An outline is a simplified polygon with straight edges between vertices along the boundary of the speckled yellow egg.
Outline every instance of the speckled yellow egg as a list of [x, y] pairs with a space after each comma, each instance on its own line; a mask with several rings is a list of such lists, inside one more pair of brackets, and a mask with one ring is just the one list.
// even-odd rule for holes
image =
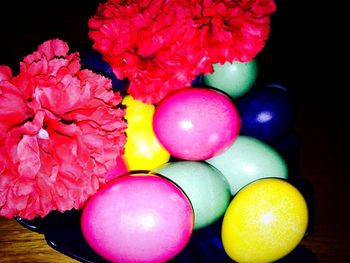
[[270, 262], [275, 261], [283, 257], [293, 250], [300, 242], [305, 234], [308, 222], [308, 212], [307, 205], [303, 196], [293, 185], [282, 179], [271, 178], [256, 181], [247, 185], [234, 197], [225, 213], [222, 228], [222, 240], [225, 251], [232, 259], [238, 262]]

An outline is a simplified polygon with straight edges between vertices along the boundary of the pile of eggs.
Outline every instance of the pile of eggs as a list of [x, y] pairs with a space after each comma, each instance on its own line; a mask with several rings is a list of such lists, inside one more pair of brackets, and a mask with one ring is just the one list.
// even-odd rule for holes
[[124, 157], [118, 159], [116, 168], [108, 173], [105, 186], [92, 196], [82, 211], [81, 226], [84, 237], [93, 250], [107, 260], [113, 262], [167, 262], [184, 250], [194, 232], [209, 227], [221, 219], [221, 243], [227, 256], [236, 262], [270, 262], [280, 259], [292, 251], [304, 237], [308, 222], [308, 209], [302, 194], [288, 180], [288, 169], [285, 160], [270, 144], [284, 137], [292, 126], [293, 114], [293, 104], [288, 93], [283, 87], [275, 85], [252, 89], [257, 73], [256, 60], [245, 63], [214, 65], [215, 73], [203, 76], [201, 85], [182, 89], [172, 93], [156, 105], [145, 104], [126, 95], [121, 103], [126, 106], [127, 138]]

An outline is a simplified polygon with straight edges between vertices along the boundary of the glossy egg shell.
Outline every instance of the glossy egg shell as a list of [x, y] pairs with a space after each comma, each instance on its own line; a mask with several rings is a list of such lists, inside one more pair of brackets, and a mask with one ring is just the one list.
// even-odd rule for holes
[[266, 142], [271, 143], [281, 140], [291, 129], [293, 125], [295, 116], [295, 107], [293, 98], [290, 91], [282, 86], [278, 85], [272, 85], [270, 86], [266, 86], [260, 87], [250, 92], [238, 100], [237, 104], [242, 120], [242, 125], [241, 134], [251, 136]]
[[235, 61], [232, 63], [227, 62], [223, 65], [219, 64], [213, 64], [214, 72], [203, 76], [204, 84], [208, 86], [216, 88], [223, 91], [227, 94], [233, 98], [237, 98], [247, 93], [252, 87], [256, 80], [258, 73], [258, 66], [256, 60], [252, 60], [248, 62], [241, 62]]
[[164, 262], [172, 258], [183, 249], [189, 240], [193, 229], [193, 210], [189, 200], [180, 188], [167, 179], [162, 177], [144, 174], [122, 176], [112, 180], [97, 192], [87, 203], [83, 210], [81, 218], [81, 225], [83, 236], [94, 251], [106, 259], [113, 262]]
[[128, 166], [129, 170], [150, 170], [169, 161], [170, 157], [169, 153], [160, 143], [154, 133], [152, 124], [155, 109], [154, 105], [144, 103], [138, 100], [133, 99], [130, 95], [124, 97], [122, 104], [126, 106], [126, 112], [125, 119], [127, 120], [128, 126], [126, 130], [127, 138], [125, 146], [125, 160]]
[[231, 147], [224, 152], [206, 161], [218, 169], [225, 176], [229, 183], [231, 188], [231, 194], [234, 195], [246, 185], [256, 180], [269, 177], [275, 177], [284, 179], [288, 178], [288, 168], [286, 162], [278, 152], [269, 145], [253, 137], [240, 135]]
[[180, 159], [196, 161], [208, 159], [225, 150], [231, 145], [239, 133], [240, 127], [240, 118], [237, 110], [230, 98], [223, 93], [212, 89], [204, 88], [184, 88], [166, 97], [156, 108], [153, 123], [155, 133], [160, 142], [169, 152], [173, 156]]
[[195, 223], [194, 228], [198, 229], [206, 227], [215, 222], [220, 217], [223, 215], [231, 199], [229, 183], [219, 170], [212, 166], [204, 162], [184, 161], [180, 161], [176, 162], [171, 162], [163, 165], [155, 169], [154, 171], [170, 179], [180, 186], [186, 194], [191, 202], [194, 210], [195, 218]]

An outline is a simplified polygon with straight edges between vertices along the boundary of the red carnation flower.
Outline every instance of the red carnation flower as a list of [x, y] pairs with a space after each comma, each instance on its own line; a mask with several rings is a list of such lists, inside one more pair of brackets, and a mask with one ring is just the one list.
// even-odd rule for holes
[[124, 132], [127, 124], [123, 121], [124, 111], [116, 107], [121, 101], [120, 95], [112, 93], [111, 81], [88, 70], [80, 70], [79, 53], [68, 54], [68, 45], [60, 40], [51, 40], [44, 43], [32, 54], [27, 56], [21, 64], [19, 75], [13, 77], [11, 71], [8, 67], [0, 67], [0, 215], [10, 218], [16, 216], [31, 219], [36, 216], [45, 216], [52, 210], [65, 211], [74, 208], [79, 209], [90, 196], [96, 192], [101, 185], [105, 183], [105, 178], [107, 171], [115, 166], [117, 157], [122, 154], [126, 138]]
[[219, 63], [223, 64], [228, 61], [231, 62], [236, 61], [247, 62], [253, 59], [264, 46], [270, 31], [269, 25], [270, 23], [270, 15], [275, 11], [276, 7], [273, 0], [244, 0], [238, 1], [224, 0], [218, 1], [208, 0], [204, 0], [201, 13], [196, 20], [197, 25], [200, 29], [201, 40], [203, 47], [207, 50], [209, 58], [215, 63]]
[[212, 64], [237, 60], [242, 62], [252, 60], [262, 48], [269, 33], [269, 15], [275, 11], [275, 5], [273, 0], [250, 0], [234, 1], [228, 0], [220, 1], [206, 0], [202, 1], [194, 0], [172, 0], [168, 1], [160, 0], [153, 1], [149, 0], [110, 0], [99, 5], [96, 15], [89, 20], [89, 36], [94, 40], [94, 48], [101, 52], [105, 60], [111, 65], [116, 76], [121, 79], [126, 77], [131, 81], [128, 91], [132, 96], [147, 103], [156, 103], [172, 91], [189, 86], [197, 74], [213, 72]]
[[196, 75], [211, 68], [211, 64], [206, 58], [206, 51], [201, 49], [198, 30], [195, 26], [192, 15], [193, 3], [189, 1], [170, 1], [158, 0], [154, 1], [146, 0], [134, 1], [111, 0], [99, 5], [96, 15], [89, 20], [89, 35], [94, 41], [94, 48], [103, 54], [104, 59], [111, 65], [116, 76], [121, 79], [126, 77], [131, 81], [128, 91], [132, 96], [147, 103], [157, 103], [171, 91], [188, 86]]

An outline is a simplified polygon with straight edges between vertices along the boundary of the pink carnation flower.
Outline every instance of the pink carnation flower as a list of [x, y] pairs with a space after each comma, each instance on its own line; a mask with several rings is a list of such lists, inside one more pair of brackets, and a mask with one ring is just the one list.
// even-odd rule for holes
[[89, 21], [89, 36], [94, 40], [94, 46], [103, 56], [104, 60], [110, 64], [115, 74], [120, 79], [127, 78], [131, 81], [128, 91], [134, 98], [139, 99], [147, 103], [157, 103], [172, 91], [189, 86], [196, 75], [202, 73], [206, 74], [212, 72], [212, 64], [236, 61], [250, 61], [262, 49], [269, 32], [269, 15], [275, 11], [275, 5], [273, 0], [250, 0], [234, 1], [228, 0], [220, 1], [206, 0], [202, 1], [194, 0], [128, 0], [107, 0], [107, 2], [100, 4], [96, 13]]
[[80, 70], [79, 53], [68, 54], [68, 45], [60, 40], [51, 40], [40, 45], [37, 51], [26, 57], [20, 65], [20, 73], [13, 77], [10, 69], [5, 66], [0, 67], [0, 215], [9, 218], [16, 216], [29, 219], [39, 216], [45, 216], [52, 210], [65, 211], [73, 208], [80, 209], [86, 200], [98, 190], [100, 186], [104, 184], [107, 171], [115, 166], [117, 157], [122, 154], [126, 138], [124, 132], [127, 124], [123, 121], [124, 111], [117, 107], [121, 100], [120, 96], [112, 92], [111, 81], [88, 70]]

